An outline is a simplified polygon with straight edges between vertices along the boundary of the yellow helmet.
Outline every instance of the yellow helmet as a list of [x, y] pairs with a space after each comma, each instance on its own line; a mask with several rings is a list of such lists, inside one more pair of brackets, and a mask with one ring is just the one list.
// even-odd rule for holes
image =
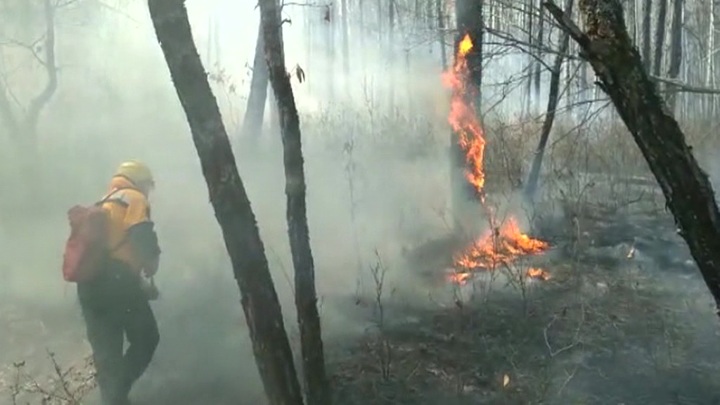
[[115, 173], [115, 176], [122, 176], [128, 179], [136, 185], [139, 186], [147, 186], [151, 187], [154, 186], [154, 179], [152, 173], [147, 165], [137, 160], [130, 160], [120, 164]]

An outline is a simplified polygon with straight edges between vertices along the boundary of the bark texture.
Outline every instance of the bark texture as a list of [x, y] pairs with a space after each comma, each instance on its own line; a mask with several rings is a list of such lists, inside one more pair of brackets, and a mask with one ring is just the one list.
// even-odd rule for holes
[[306, 383], [308, 405], [327, 405], [331, 403], [330, 390], [325, 367], [320, 319], [317, 306], [314, 262], [310, 243], [306, 209], [306, 186], [299, 119], [289, 75], [285, 63], [284, 46], [278, 0], [261, 0], [260, 5], [267, 66], [279, 117], [281, 138], [282, 138], [286, 184], [287, 212], [288, 232], [295, 277], [295, 297], [301, 342], [301, 347], [304, 375]]
[[545, 5], [559, 23], [582, 48], [582, 54], [591, 64], [599, 80], [598, 84], [608, 94], [633, 137], [659, 184], [666, 199], [666, 205], [673, 215], [680, 235], [684, 238], [714, 299], [720, 315], [720, 214], [708, 176], [699, 166], [677, 122], [667, 108], [658, 93], [655, 85], [645, 70], [637, 49], [632, 46], [625, 25], [621, 3], [617, 0], [580, 0], [579, 7], [585, 23], [585, 33], [553, 3], [547, 1]]
[[255, 358], [269, 403], [275, 405], [303, 405], [303, 399], [282, 317], [281, 309], [269, 270], [264, 248], [250, 203], [236, 166], [235, 160], [219, 109], [208, 82], [205, 71], [194, 43], [184, 0], [148, 0], [149, 8], [154, 27], [180, 101], [185, 112], [208, 188], [209, 196], [224, 238], [241, 295], [241, 300], [250, 333]]
[[[464, 78], [468, 90], [466, 93], [467, 103], [473, 104], [479, 113], [480, 107], [482, 76], [483, 19], [483, 1], [475, 0], [457, 0], [456, 5], [456, 16], [457, 34], [454, 40], [453, 53], [455, 57], [453, 64], [457, 62], [458, 45], [467, 34], [472, 41], [473, 47], [466, 56], [468, 67], [468, 77]], [[451, 164], [450, 177], [452, 209], [455, 227], [462, 230], [462, 224], [466, 222], [466, 216], [471, 212], [475, 213], [476, 207], [475, 202], [481, 198], [472, 185], [467, 182], [465, 173], [467, 164], [465, 153], [459, 143], [459, 134], [452, 132], [451, 136], [450, 151], [450, 160]]]
[[458, 0], [456, 3], [456, 22], [458, 33], [455, 39], [455, 51], [457, 51], [457, 46], [466, 34], [470, 36], [473, 44], [473, 49], [467, 55], [468, 66], [470, 71], [470, 82], [475, 89], [478, 98], [480, 95], [480, 89], [482, 82], [482, 69], [483, 29], [483, 0]]

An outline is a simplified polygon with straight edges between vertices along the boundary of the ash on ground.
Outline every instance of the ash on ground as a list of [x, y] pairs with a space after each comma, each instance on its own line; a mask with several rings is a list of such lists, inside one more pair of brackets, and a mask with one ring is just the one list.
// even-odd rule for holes
[[[377, 404], [572, 404], [720, 404], [720, 385], [714, 377], [720, 369], [716, 364], [720, 351], [714, 343], [720, 333], [710, 297], [670, 217], [654, 212], [586, 215], [580, 228], [575, 220], [562, 234], [551, 235], [553, 248], [540, 255], [523, 258], [513, 264], [518, 275], [535, 266], [551, 274], [548, 280], [526, 279], [521, 286], [509, 271], [476, 271], [462, 286], [447, 282], [447, 275], [452, 273], [452, 254], [463, 245], [453, 236], [436, 239], [406, 253], [410, 277], [418, 278], [428, 288], [425, 301], [400, 288], [384, 305], [384, 324], [342, 359], [333, 363], [337, 393], [343, 404], [366, 403], [364, 398], [354, 396], [359, 392], [371, 393]], [[372, 323], [378, 311], [368, 311], [362, 320]], [[547, 225], [556, 231], [564, 225], [558, 222]]]

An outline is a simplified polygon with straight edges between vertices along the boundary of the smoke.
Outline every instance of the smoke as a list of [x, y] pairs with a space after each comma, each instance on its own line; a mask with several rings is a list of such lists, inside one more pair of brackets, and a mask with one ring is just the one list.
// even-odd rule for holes
[[[162, 340], [151, 368], [137, 386], [136, 395], [158, 403], [262, 403], [262, 393], [239, 300], [239, 295], [219, 228], [211, 208], [190, 133], [142, 1], [119, 8], [96, 10], [81, 27], [59, 28], [58, 58], [63, 68], [58, 91], [41, 118], [38, 167], [43, 191], [41, 211], [21, 200], [0, 233], [0, 266], [6, 277], [0, 288], [0, 303], [18, 304], [24, 317], [37, 317], [44, 325], [40, 332], [11, 328], [0, 334], [14, 343], [0, 357], [2, 365], [23, 359], [36, 365], [48, 364], [42, 348], [58, 351], [60, 360], [70, 365], [88, 350], [73, 286], [64, 284], [60, 275], [62, 248], [67, 235], [66, 210], [76, 203], [91, 203], [104, 193], [115, 166], [123, 160], [138, 158], [150, 164], [158, 186], [150, 199], [163, 253], [157, 281], [162, 297], [154, 305]], [[372, 290], [369, 267], [381, 257], [391, 280], [403, 280], [405, 272], [399, 259], [402, 248], [442, 225], [441, 211], [447, 170], [443, 147], [433, 148], [446, 133], [440, 100], [443, 94], [438, 73], [420, 65], [409, 78], [398, 76], [403, 83], [421, 76], [433, 78], [413, 92], [428, 111], [427, 117], [388, 116], [397, 113], [380, 107], [382, 90], [396, 86], [381, 75], [387, 66], [365, 59], [364, 68], [375, 76], [364, 78], [366, 85], [352, 85], [341, 101], [313, 99], [305, 84], [296, 84], [304, 141], [308, 195], [308, 214], [326, 342], [335, 342], [364, 333], [369, 321], [357, 317], [352, 302]], [[244, 112], [258, 20], [251, 3], [187, 1], [196, 41], [209, 72], [224, 72], [228, 81], [213, 84], [230, 136], [237, 137], [238, 123]], [[265, 133], [257, 139], [233, 140], [238, 167], [250, 197], [286, 319], [284, 326], [295, 343], [297, 334], [285, 209], [283, 161], [279, 134]], [[294, 21], [285, 28], [288, 65], [302, 64], [315, 89], [323, 87], [322, 59], [302, 61], [302, 9], [287, 8], [287, 16]], [[4, 153], [2, 178], [17, 189], [34, 188], [18, 157]], [[16, 77], [14, 91], [26, 99], [36, 88], [22, 85], [26, 78], [43, 77], [40, 70]], [[87, 10], [69, 9], [60, 18], [67, 20]], [[361, 79], [338, 77], [337, 95], [342, 82]], [[2, 150], [15, 146], [3, 139]], [[220, 27], [214, 35], [209, 21]], [[411, 90], [399, 88], [397, 98]], [[206, 44], [217, 47], [210, 56]]]
[[[62, 68], [58, 92], [41, 117], [38, 161], [43, 193], [40, 205], [19, 199], [0, 216], [0, 306], [4, 318], [8, 302], [23, 317], [42, 323], [12, 322], [0, 334], [1, 364], [24, 359], [36, 365], [47, 364], [43, 348], [54, 350], [65, 365], [76, 361], [88, 350], [73, 287], [63, 283], [60, 273], [62, 249], [68, 230], [65, 213], [72, 204], [93, 202], [103, 194], [115, 166], [125, 159], [140, 158], [152, 166], [158, 186], [151, 199], [163, 254], [157, 282], [163, 296], [154, 305], [162, 339], [153, 365], [137, 386], [136, 396], [153, 403], [262, 403], [263, 398], [235, 282], [219, 228], [211, 208], [192, 139], [143, 2], [116, 2], [84, 9], [95, 2], [81, 2], [59, 15], [58, 56]], [[404, 259], [412, 248], [450, 233], [447, 143], [448, 95], [441, 85], [439, 48], [433, 31], [405, 27], [389, 51], [380, 49], [379, 29], [368, 24], [364, 31], [351, 31], [352, 73], [343, 74], [340, 46], [335, 49], [334, 70], [330, 70], [324, 42], [323, 7], [287, 5], [283, 18], [293, 21], [283, 26], [288, 67], [301, 66], [307, 74], [306, 83], [293, 82], [302, 125], [308, 194], [308, 215], [326, 347], [341, 347], [366, 331], [372, 322], [359, 304], [375, 293], [370, 268], [381, 262], [387, 277], [384, 295], [428, 305], [429, 286]], [[267, 132], [252, 139], [237, 139], [248, 91], [259, 16], [252, 2], [187, 0], [195, 40], [208, 71], [225, 79], [212, 83], [257, 220], [285, 317], [285, 327], [295, 344], [297, 335], [285, 209], [283, 160], [279, 134]], [[520, 87], [508, 84], [520, 75], [527, 56], [512, 53], [494, 58], [484, 76], [489, 146], [504, 164], [516, 158], [521, 169], [537, 133], [536, 127], [521, 128], [517, 150], [506, 149], [513, 141], [495, 119], [514, 116], [526, 103]], [[0, 134], [0, 177], [9, 196], [34, 187], [14, 144]], [[42, 86], [42, 70], [22, 51], [10, 62], [6, 56], [0, 67], [19, 66], [8, 79], [14, 93], [23, 104]], [[519, 197], [514, 194], [498, 205], [502, 214], [516, 213], [525, 229], [531, 222]], [[720, 164], [705, 156], [710, 173], [720, 174]], [[561, 186], [565, 194], [579, 193], [577, 186]], [[511, 175], [492, 172], [492, 180]], [[307, 32], [313, 33], [308, 53]]]

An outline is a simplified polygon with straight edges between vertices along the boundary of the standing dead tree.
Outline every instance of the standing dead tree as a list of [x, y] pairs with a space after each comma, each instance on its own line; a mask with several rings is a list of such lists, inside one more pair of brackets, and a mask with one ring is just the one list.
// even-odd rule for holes
[[[524, 191], [526, 197], [529, 201], [533, 200], [537, 187], [543, 159], [545, 151], [551, 132], [560, 98], [560, 78], [562, 65], [569, 46], [569, 35], [564, 31], [561, 35], [560, 49], [555, 58], [551, 73], [547, 109], [541, 131], [539, 143], [534, 155], [527, 183]], [[569, 19], [572, 14], [572, 8], [574, 0], [566, 0], [565, 9]]]
[[[679, 75], [683, 57], [683, 47], [682, 40], [684, 0], [673, 0], [673, 11], [671, 27], [670, 54], [670, 59], [668, 71], [668, 78], [676, 81]], [[671, 112], [676, 112], [676, 86], [670, 85], [666, 87], [669, 91], [667, 97], [668, 104]]]
[[289, 75], [286, 68], [279, 0], [260, 0], [262, 34], [264, 38], [264, 50], [271, 85], [274, 93], [278, 111], [283, 148], [286, 185], [288, 234], [289, 238], [295, 278], [295, 296], [297, 315], [299, 326], [304, 377], [306, 382], [308, 403], [312, 405], [329, 405], [331, 401], [329, 383], [326, 375], [320, 319], [317, 306], [314, 262], [309, 237], [309, 231], [306, 212], [306, 188], [299, 119]]
[[261, 135], [267, 97], [268, 83], [268, 73], [263, 54], [264, 44], [262, 32], [262, 26], [260, 25], [258, 31], [258, 35], [256, 41], [255, 52], [252, 70], [251, 86], [246, 109], [240, 134], [241, 137], [246, 139], [252, 135], [255, 139]]
[[582, 56], [590, 62], [599, 80], [598, 85], [608, 94], [633, 137], [657, 180], [666, 199], [666, 204], [673, 215], [680, 235], [684, 238], [715, 301], [717, 310], [720, 316], [720, 212], [714, 198], [714, 192], [707, 175], [699, 166], [678, 124], [659, 95], [656, 86], [647, 73], [637, 49], [632, 45], [625, 26], [622, 6], [619, 0], [580, 0], [579, 7], [585, 22], [585, 33], [552, 1], [544, 2], [545, 6], [566, 32], [578, 43], [582, 50]]
[[[31, 52], [44, 68], [47, 78], [44, 88], [29, 102], [23, 115], [16, 111], [10, 97], [10, 90], [6, 86], [5, 80], [0, 80], [0, 117], [13, 141], [20, 147], [21, 152], [33, 154], [37, 151], [37, 127], [41, 113], [53, 97], [58, 87], [58, 72], [55, 53], [56, 40], [55, 33], [55, 19], [56, 7], [48, 0], [42, 0], [44, 20], [46, 26], [44, 35], [42, 39], [33, 44], [24, 44], [12, 41], [13, 45], [21, 46]], [[43, 56], [38, 55], [38, 50], [42, 51]]]
[[225, 127], [216, 101], [213, 95], [203, 66], [195, 46], [184, 0], [148, 0], [150, 15], [175, 88], [186, 115], [207, 185], [211, 203], [222, 232], [242, 298], [241, 300], [252, 342], [254, 355], [269, 403], [276, 405], [303, 405], [303, 399], [295, 368], [291, 349], [284, 325], [280, 306], [255, 218], [243, 183], [239, 175]]

